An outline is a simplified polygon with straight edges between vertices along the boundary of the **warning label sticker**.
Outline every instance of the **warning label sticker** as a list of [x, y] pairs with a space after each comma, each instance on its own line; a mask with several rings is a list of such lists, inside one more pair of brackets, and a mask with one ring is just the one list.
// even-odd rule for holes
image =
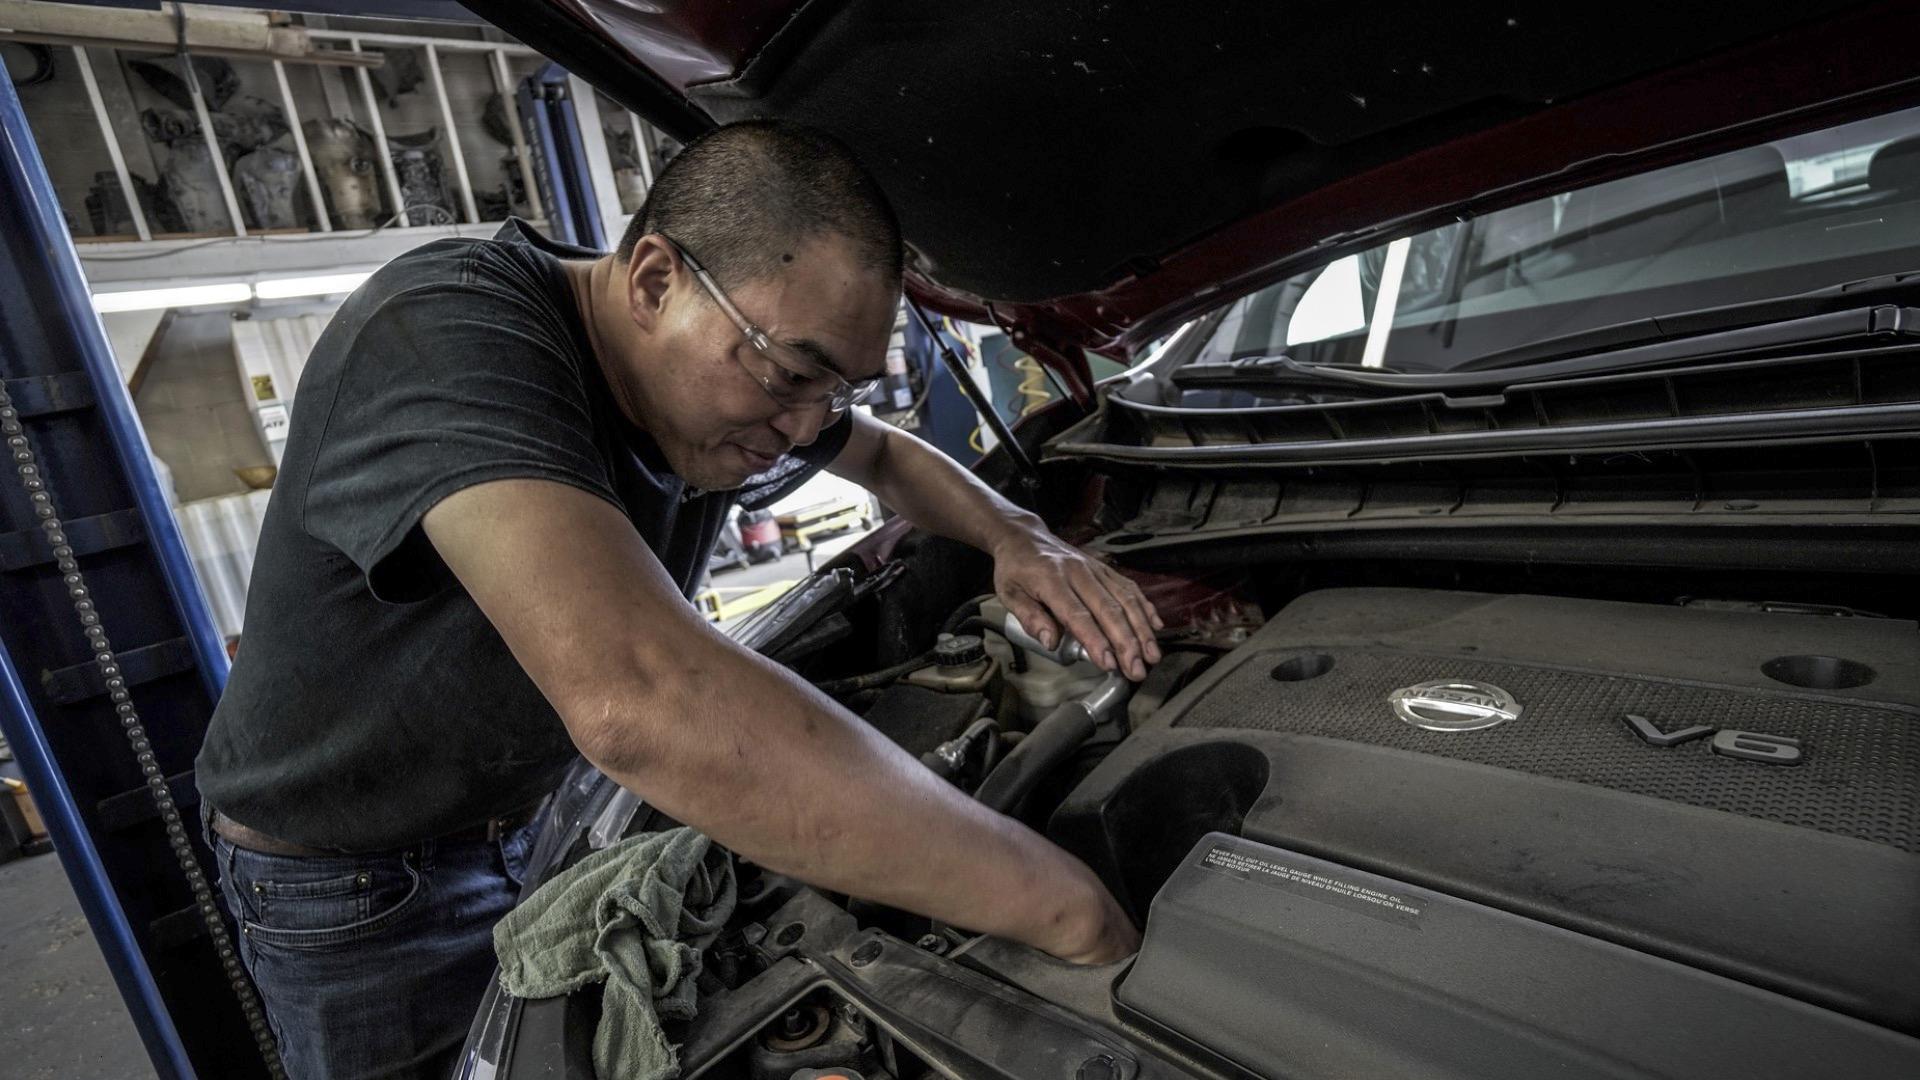
[[1202, 868], [1270, 887], [1415, 929], [1423, 912], [1423, 902], [1404, 894], [1392, 892], [1320, 870], [1217, 845], [1205, 852], [1199, 864]]

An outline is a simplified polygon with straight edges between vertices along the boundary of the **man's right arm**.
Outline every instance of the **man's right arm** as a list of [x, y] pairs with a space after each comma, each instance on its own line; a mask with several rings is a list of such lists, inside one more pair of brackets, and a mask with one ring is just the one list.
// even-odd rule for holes
[[557, 711], [581, 753], [618, 783], [747, 859], [810, 883], [1026, 944], [1080, 963], [1116, 960], [1137, 946], [1137, 934], [1105, 889], [1083, 864], [1021, 824], [982, 807], [792, 673], [715, 633], [685, 600], [624, 516], [604, 499], [559, 482], [502, 479], [462, 489], [434, 506], [422, 521], [429, 540]]

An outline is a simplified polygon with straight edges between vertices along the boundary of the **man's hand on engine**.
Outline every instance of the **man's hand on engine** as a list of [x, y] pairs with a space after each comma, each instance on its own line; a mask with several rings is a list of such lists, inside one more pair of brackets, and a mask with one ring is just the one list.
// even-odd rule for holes
[[1050, 649], [1061, 641], [1062, 627], [1085, 647], [1087, 653], [1102, 669], [1122, 672], [1135, 681], [1145, 678], [1147, 665], [1162, 658], [1154, 633], [1165, 624], [1134, 582], [1107, 566], [1093, 560], [1044, 531], [1021, 531], [993, 546], [995, 592], [1024, 627]]

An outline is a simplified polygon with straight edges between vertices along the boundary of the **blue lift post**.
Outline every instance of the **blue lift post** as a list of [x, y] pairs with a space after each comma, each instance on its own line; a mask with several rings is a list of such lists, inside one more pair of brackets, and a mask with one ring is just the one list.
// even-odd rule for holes
[[604, 252], [608, 245], [593, 189], [568, 74], [557, 65], [550, 63], [521, 82], [516, 92], [516, 102], [527, 138], [539, 192], [533, 193], [544, 201], [548, 232], [554, 239]]
[[227, 658], [150, 459], [145, 438], [91, 301], [61, 210], [12, 85], [0, 80], [0, 382], [0, 446], [0, 716], [80, 903], [161, 1078], [271, 1076], [255, 1037], [263, 1030], [248, 985], [216, 916], [210, 926], [166, 818], [172, 814], [195, 855], [202, 888], [213, 879], [213, 857], [200, 841], [192, 766], [227, 671]]

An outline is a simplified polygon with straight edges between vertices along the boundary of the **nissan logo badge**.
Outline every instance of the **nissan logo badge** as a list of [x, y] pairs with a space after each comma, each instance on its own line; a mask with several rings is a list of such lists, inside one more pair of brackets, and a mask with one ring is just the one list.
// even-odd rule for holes
[[1510, 693], [1492, 684], [1452, 680], [1439, 680], [1419, 684], [1394, 691], [1389, 698], [1395, 714], [1402, 721], [1423, 729], [1442, 732], [1464, 732], [1482, 730], [1518, 718], [1523, 710]]

